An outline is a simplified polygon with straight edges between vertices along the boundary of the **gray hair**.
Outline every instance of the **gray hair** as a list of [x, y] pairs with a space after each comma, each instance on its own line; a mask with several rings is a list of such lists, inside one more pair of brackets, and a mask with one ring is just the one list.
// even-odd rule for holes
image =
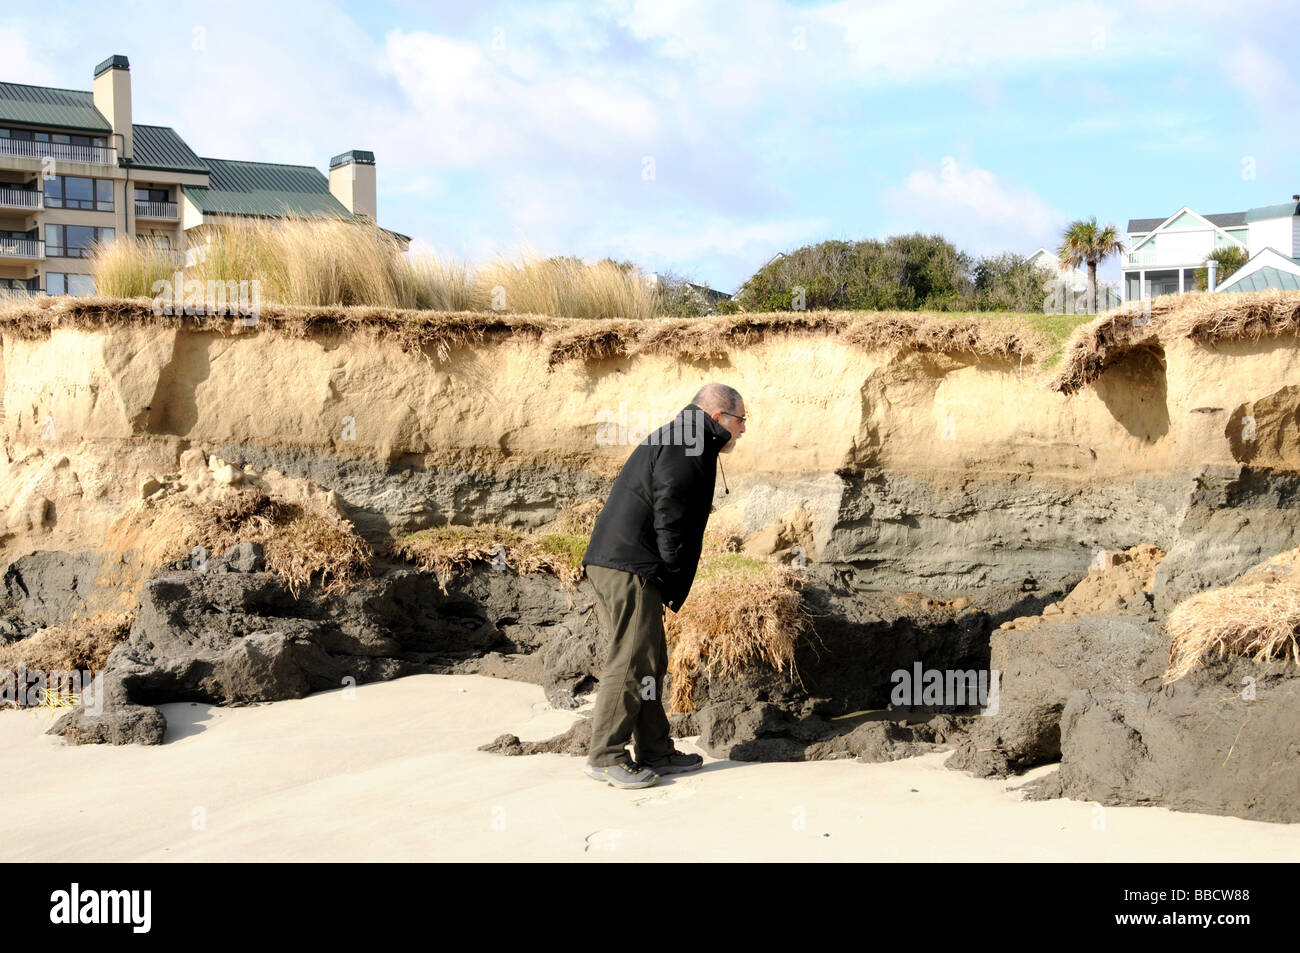
[[738, 412], [742, 399], [740, 393], [730, 386], [721, 383], [713, 382], [705, 385], [697, 392], [691, 402], [700, 407], [708, 413], [721, 412], [732, 414]]

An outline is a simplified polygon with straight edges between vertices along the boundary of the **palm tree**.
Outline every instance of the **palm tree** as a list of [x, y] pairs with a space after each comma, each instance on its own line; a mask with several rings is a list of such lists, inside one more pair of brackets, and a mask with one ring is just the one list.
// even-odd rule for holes
[[[1247, 250], [1236, 245], [1228, 245], [1217, 248], [1206, 257], [1205, 262], [1207, 266], [1210, 260], [1214, 260], [1217, 264], [1216, 283], [1224, 283], [1228, 277], [1245, 265], [1249, 258]], [[1197, 290], [1203, 291], [1208, 290], [1208, 267], [1198, 269], [1195, 273], [1195, 285]]]
[[1110, 256], [1124, 252], [1124, 245], [1114, 224], [1099, 227], [1095, 216], [1088, 220], [1076, 220], [1068, 225], [1063, 235], [1063, 241], [1058, 251], [1059, 259], [1063, 268], [1074, 269], [1085, 263], [1088, 267], [1088, 313], [1094, 313], [1096, 303], [1096, 274], [1098, 264]]

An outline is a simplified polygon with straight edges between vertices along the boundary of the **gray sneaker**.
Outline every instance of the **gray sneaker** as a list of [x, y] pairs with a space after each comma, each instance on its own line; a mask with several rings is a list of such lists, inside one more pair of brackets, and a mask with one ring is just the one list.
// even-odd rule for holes
[[649, 770], [661, 776], [663, 775], [690, 772], [701, 769], [703, 765], [703, 759], [700, 755], [681, 752], [674, 749], [661, 758], [638, 762], [638, 767]]
[[621, 789], [639, 789], [654, 785], [660, 778], [654, 771], [626, 763], [622, 763], [606, 766], [598, 766], [587, 763], [584, 770], [588, 776]]

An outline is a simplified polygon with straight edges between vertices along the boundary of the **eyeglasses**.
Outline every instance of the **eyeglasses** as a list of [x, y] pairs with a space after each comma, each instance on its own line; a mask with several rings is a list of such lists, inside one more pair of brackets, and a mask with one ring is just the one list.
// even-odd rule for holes
[[747, 420], [747, 416], [741, 416], [728, 412], [720, 412], [730, 416], [735, 417], [735, 418], [744, 422]]

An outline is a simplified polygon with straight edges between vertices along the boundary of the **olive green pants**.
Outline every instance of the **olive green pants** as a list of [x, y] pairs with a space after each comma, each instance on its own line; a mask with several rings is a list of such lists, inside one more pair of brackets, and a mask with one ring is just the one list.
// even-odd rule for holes
[[635, 744], [635, 760], [646, 761], [664, 757], [673, 750], [669, 723], [660, 697], [668, 664], [661, 595], [656, 588], [634, 574], [601, 566], [589, 565], [585, 568], [596, 592], [597, 618], [608, 640], [607, 659], [599, 679], [599, 690], [592, 718], [592, 739], [588, 754], [588, 764], [604, 767], [627, 760], [626, 746], [631, 739]]

